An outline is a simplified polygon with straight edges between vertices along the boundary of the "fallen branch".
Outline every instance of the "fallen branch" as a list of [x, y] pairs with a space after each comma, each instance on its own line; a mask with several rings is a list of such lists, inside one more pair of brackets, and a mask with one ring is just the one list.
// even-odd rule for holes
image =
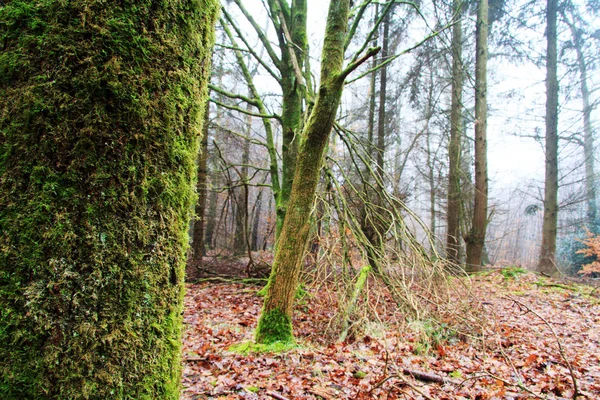
[[216, 276], [214, 277], [201, 278], [193, 281], [192, 283], [216, 282], [228, 284], [235, 283], [241, 284], [256, 285], [263, 285], [267, 283], [267, 279], [263, 278], [241, 278], [230, 276]]
[[408, 386], [413, 390], [423, 397], [428, 400], [435, 400], [435, 399], [426, 394], [415, 385], [410, 382], [402, 377], [403, 376], [398, 375], [398, 377], [402, 382]]
[[458, 383], [450, 379], [432, 373], [428, 373], [419, 371], [415, 371], [406, 369], [403, 369], [403, 374], [411, 376], [417, 379], [426, 382], [441, 383], [439, 384], [450, 383]]
[[284, 396], [279, 394], [279, 393], [271, 391], [268, 391], [267, 394], [268, 395], [278, 400], [289, 400], [288, 398]]

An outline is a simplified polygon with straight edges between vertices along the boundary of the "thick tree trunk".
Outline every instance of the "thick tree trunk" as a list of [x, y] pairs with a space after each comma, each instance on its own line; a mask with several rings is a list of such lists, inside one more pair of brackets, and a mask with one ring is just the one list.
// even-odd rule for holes
[[256, 332], [256, 341], [260, 343], [272, 343], [278, 341], [289, 342], [293, 340], [292, 325], [292, 312], [294, 295], [297, 288], [299, 275], [310, 229], [310, 215], [320, 174], [323, 154], [332, 128], [342, 93], [346, 76], [355, 68], [355, 64], [342, 71], [344, 56], [344, 40], [348, 22], [349, 0], [330, 1], [322, 58], [327, 61], [321, 67], [321, 82], [316, 101], [303, 133], [304, 140], [300, 149], [288, 208], [277, 247], [274, 263], [268, 285], [263, 308]]
[[204, 237], [206, 198], [207, 196], [207, 161], [208, 139], [209, 113], [208, 101], [205, 109], [203, 131], [200, 149], [198, 157], [198, 167], [196, 189], [197, 187], [198, 199], [195, 208], [195, 216], [193, 228], [192, 245], [192, 253], [189, 261], [194, 268], [201, 269], [205, 252]]
[[557, 66], [557, 0], [547, 0], [547, 19], [547, 45], [546, 68], [547, 72], [546, 83], [547, 96], [546, 109], [546, 133], [545, 142], [546, 160], [543, 222], [541, 251], [538, 266], [538, 271], [551, 276], [557, 272], [556, 261], [556, 238], [557, 234], [558, 194], [558, 91]]
[[488, 0], [479, 0], [477, 21], [476, 60], [475, 127], [475, 183], [474, 206], [471, 231], [467, 241], [467, 271], [478, 271], [482, 264], [482, 257], [486, 234], [487, 222], [488, 187], [487, 164], [487, 71], [488, 45]]
[[459, 254], [461, 233], [460, 228], [461, 204], [461, 153], [462, 121], [462, 95], [464, 76], [462, 64], [462, 0], [454, 0], [453, 7], [457, 20], [453, 27], [452, 48], [452, 98], [450, 124], [450, 138], [448, 151], [449, 159], [448, 195], [447, 204], [447, 224], [446, 253], [448, 260], [456, 264], [460, 262]]
[[193, 188], [210, 61], [214, 19], [219, 8], [216, 0], [153, 2], [137, 2], [135, 7], [100, 0], [45, 1], [39, 2], [8, 1], [0, 7], [0, 35], [3, 39], [0, 88], [0, 399], [179, 399], [180, 373], [180, 337], [183, 307], [183, 285], [189, 222], [195, 197]]

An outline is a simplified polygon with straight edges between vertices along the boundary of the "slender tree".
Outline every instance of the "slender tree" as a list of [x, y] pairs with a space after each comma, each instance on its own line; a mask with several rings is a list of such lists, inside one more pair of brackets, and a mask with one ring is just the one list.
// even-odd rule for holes
[[476, 39], [476, 61], [475, 72], [476, 76], [475, 89], [475, 182], [474, 205], [471, 231], [467, 237], [467, 270], [476, 271], [481, 267], [487, 225], [488, 185], [487, 162], [487, 70], [488, 46], [488, 0], [479, 0], [478, 5]]
[[539, 272], [549, 275], [552, 275], [557, 272], [556, 261], [556, 246], [558, 203], [558, 96], [559, 88], [557, 76], [557, 19], [558, 7], [557, 0], [547, 0], [546, 16], [547, 20], [546, 34], [547, 38], [546, 71], [546, 113], [545, 122], [546, 126], [545, 143], [545, 175], [544, 208], [541, 252], [537, 268]]
[[[587, 208], [587, 226], [589, 230], [593, 232], [597, 230], [597, 216], [596, 176], [595, 169], [594, 138], [591, 118], [592, 104], [591, 106], [588, 72], [588, 66], [584, 50], [585, 46], [582, 29], [583, 22], [579, 16], [575, 9], [575, 5], [571, 4], [570, 11], [574, 21], [571, 20], [567, 14], [562, 10], [564, 19], [568, 26], [571, 33], [573, 45], [575, 50], [577, 59], [576, 63], [579, 74], [580, 91], [582, 100], [583, 132], [584, 139], [583, 144], [585, 171], [585, 185]], [[579, 26], [575, 25], [574, 20], [577, 21]]]
[[267, 287], [264, 304], [256, 332], [256, 341], [260, 343], [289, 342], [293, 340], [292, 322], [292, 311], [294, 295], [297, 287], [301, 264], [305, 251], [310, 229], [310, 216], [314, 201], [317, 184], [319, 180], [323, 154], [333, 125], [347, 75], [379, 50], [371, 48], [367, 53], [344, 68], [344, 53], [349, 14], [349, 0], [333, 0], [330, 2], [322, 55], [323, 62], [321, 68], [321, 80], [316, 101], [302, 134], [303, 138], [286, 215], [277, 247], [273, 266]]
[[4, 1], [0, 7], [0, 180], [0, 399], [178, 399], [180, 382], [180, 339], [183, 305], [183, 284], [190, 214], [195, 199], [194, 188], [199, 140], [201, 134], [214, 22], [219, 6], [216, 0], [179, 0], [127, 3], [93, 0]]
[[[255, 31], [268, 56], [269, 64], [255, 51], [246, 38], [247, 34], [240, 28], [236, 22], [228, 13], [224, 13], [225, 19], [233, 28], [245, 47], [279, 84], [282, 92], [282, 105], [281, 116], [277, 116], [281, 124], [283, 133], [281, 153], [282, 157], [281, 168], [281, 178], [279, 188], [273, 184], [274, 196], [276, 204], [276, 236], [278, 239], [287, 210], [296, 164], [299, 140], [298, 136], [302, 128], [305, 105], [310, 96], [309, 74], [305, 73], [307, 65], [308, 46], [306, 21], [307, 15], [307, 0], [293, 0], [289, 1], [275, 0], [266, 1], [271, 22], [276, 32], [278, 48], [273, 46], [266, 33], [254, 19], [241, 0], [233, 0]], [[258, 99], [257, 93], [253, 93], [254, 99]], [[272, 176], [278, 170], [271, 170]], [[274, 69], [270, 65], [275, 65]]]
[[450, 137], [448, 151], [449, 162], [448, 181], [447, 220], [447, 227], [446, 250], [447, 258], [455, 264], [459, 264], [461, 198], [461, 153], [462, 121], [462, 94], [464, 79], [462, 60], [462, 20], [463, 0], [453, 0], [453, 11], [456, 21], [453, 27], [451, 47], [452, 51], [452, 97], [450, 123]]
[[195, 215], [192, 236], [192, 253], [188, 263], [199, 270], [203, 268], [203, 257], [205, 253], [204, 233], [206, 216], [205, 215], [207, 192], [207, 169], [209, 125], [209, 118], [210, 114], [209, 105], [207, 101], [205, 109], [203, 131], [200, 148], [198, 155], [198, 164], [197, 181], [196, 186], [198, 195], [198, 199], [195, 206]]

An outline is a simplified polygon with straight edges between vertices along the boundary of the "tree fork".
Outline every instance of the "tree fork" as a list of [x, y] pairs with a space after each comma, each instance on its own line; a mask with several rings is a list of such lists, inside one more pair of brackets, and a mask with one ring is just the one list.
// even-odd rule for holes
[[262, 312], [259, 320], [255, 338], [258, 343], [289, 342], [293, 340], [293, 334], [291, 322], [294, 296], [298, 283], [302, 260], [306, 248], [310, 227], [310, 214], [313, 205], [321, 168], [323, 153], [333, 125], [343, 89], [346, 76], [367, 59], [377, 53], [378, 49], [371, 49], [366, 56], [343, 69], [344, 53], [344, 41], [347, 29], [349, 10], [349, 0], [330, 1], [322, 58], [328, 62], [321, 65], [321, 83], [315, 104], [303, 132], [304, 141], [300, 148], [287, 212], [277, 246], [273, 267], [266, 290], [266, 294]]

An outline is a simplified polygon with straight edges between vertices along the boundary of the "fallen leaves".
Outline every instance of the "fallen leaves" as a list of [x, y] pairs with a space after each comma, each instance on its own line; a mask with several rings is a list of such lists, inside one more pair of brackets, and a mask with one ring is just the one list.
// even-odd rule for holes
[[[415, 354], [417, 336], [404, 328], [386, 323], [387, 328], [380, 337], [364, 336], [351, 343], [332, 344], [323, 333], [333, 313], [320, 300], [328, 296], [317, 292], [311, 300], [298, 306], [294, 317], [295, 331], [301, 347], [283, 354], [252, 354], [245, 356], [228, 351], [230, 345], [251, 340], [262, 301], [249, 286], [237, 284], [209, 284], [188, 285], [184, 320], [186, 325], [183, 350], [184, 370], [182, 399], [396, 399], [401, 398], [428, 399], [570, 398], [574, 392], [566, 357], [571, 364], [583, 398], [600, 398], [600, 305], [580, 294], [557, 288], [553, 290], [535, 285], [537, 276], [527, 275], [508, 281], [498, 274], [473, 278], [474, 293], [481, 299], [488, 324], [474, 329], [481, 331], [483, 338], [439, 343], [425, 354]], [[513, 297], [550, 323], [563, 347], [565, 357], [561, 356], [556, 339], [542, 320], [505, 296]]]

